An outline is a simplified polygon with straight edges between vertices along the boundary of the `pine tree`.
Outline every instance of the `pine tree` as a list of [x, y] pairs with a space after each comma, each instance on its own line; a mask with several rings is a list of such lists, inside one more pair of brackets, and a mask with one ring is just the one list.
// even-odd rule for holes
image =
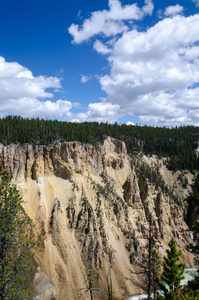
[[26, 214], [22, 206], [22, 198], [18, 190], [11, 182], [11, 176], [9, 172], [5, 170], [0, 182], [0, 300], [15, 300], [28, 299], [28, 291], [26, 287], [26, 277], [29, 270], [29, 260], [31, 256], [30, 250], [42, 244], [43, 240], [42, 235], [38, 235], [34, 240], [30, 238], [30, 231], [33, 227], [31, 219]]
[[165, 297], [159, 296], [158, 299], [175, 300], [180, 299], [180, 291], [181, 287], [180, 283], [181, 281], [184, 277], [183, 275], [185, 267], [185, 264], [181, 263], [178, 262], [182, 252], [177, 250], [176, 243], [174, 238], [172, 238], [169, 244], [170, 249], [166, 250], [167, 254], [168, 255], [163, 258], [163, 270], [159, 283], [160, 290], [163, 292], [164, 296]]

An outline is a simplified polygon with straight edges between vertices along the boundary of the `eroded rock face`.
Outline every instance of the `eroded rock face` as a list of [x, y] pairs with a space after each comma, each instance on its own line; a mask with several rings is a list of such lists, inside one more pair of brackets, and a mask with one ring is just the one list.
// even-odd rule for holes
[[146, 242], [143, 238], [150, 217], [160, 237], [162, 255], [171, 237], [174, 236], [178, 245], [183, 252], [182, 259], [189, 267], [193, 265], [193, 258], [185, 249], [186, 245], [190, 240], [187, 226], [184, 220], [184, 209], [175, 203], [171, 197], [163, 193], [161, 189], [154, 186], [134, 167], [127, 153], [126, 148], [123, 142], [108, 138], [98, 152], [92, 145], [84, 145], [78, 142], [60, 143], [50, 146], [38, 146], [26, 145], [22, 147], [14, 145], [6, 146], [0, 145], [0, 170], [9, 169], [13, 175], [13, 180], [21, 191], [25, 201], [24, 206], [27, 213], [33, 220], [38, 231], [46, 231], [46, 237], [44, 251], [36, 256], [36, 261], [39, 267], [34, 280], [36, 293], [34, 299], [76, 299], [79, 294], [78, 290], [85, 286], [87, 260], [94, 243], [94, 268], [98, 273], [100, 278], [99, 282], [102, 292], [102, 299], [110, 266], [112, 271], [113, 290], [118, 297], [125, 293], [130, 296], [137, 289], [125, 280], [122, 274], [126, 277], [130, 277], [130, 269], [134, 268], [131, 258], [132, 253], [139, 254], [140, 246]]

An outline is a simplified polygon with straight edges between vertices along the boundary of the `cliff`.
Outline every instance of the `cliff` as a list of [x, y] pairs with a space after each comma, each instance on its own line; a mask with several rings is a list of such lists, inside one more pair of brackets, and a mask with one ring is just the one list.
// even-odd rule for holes
[[37, 254], [35, 271], [33, 275], [33, 292], [35, 299], [76, 299], [79, 294], [79, 289], [85, 287], [87, 260], [94, 242], [94, 269], [98, 283], [96, 285], [101, 287], [102, 299], [106, 284], [107, 276], [111, 267], [112, 273], [113, 289], [116, 296], [130, 295], [138, 290], [130, 282], [125, 280], [123, 276], [130, 277], [130, 270], [134, 268], [131, 257], [132, 253], [139, 254], [140, 248], [145, 242], [143, 238], [150, 217], [160, 237], [161, 246], [160, 250], [163, 255], [171, 236], [175, 237], [177, 244], [182, 251], [182, 259], [188, 267], [193, 266], [193, 257], [186, 250], [186, 245], [191, 240], [185, 220], [185, 209], [179, 205], [167, 194], [148, 181], [140, 171], [136, 169], [127, 153], [125, 143], [108, 137], [98, 151], [91, 145], [76, 142], [58, 143], [52, 146], [36, 146], [30, 145], [18, 146], [13, 144], [8, 146], [0, 145], [0, 173], [5, 169], [9, 169], [13, 175], [13, 181], [22, 193], [24, 200], [24, 206], [27, 213], [36, 225], [36, 230], [46, 232], [46, 239], [42, 253]]

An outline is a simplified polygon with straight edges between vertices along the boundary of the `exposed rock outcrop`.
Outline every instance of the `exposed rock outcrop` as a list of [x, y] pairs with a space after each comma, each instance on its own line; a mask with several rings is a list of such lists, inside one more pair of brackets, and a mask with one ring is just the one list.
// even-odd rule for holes
[[103, 145], [98, 152], [90, 145], [77, 142], [59, 143], [52, 146], [14, 145], [6, 146], [0, 145], [0, 170], [9, 169], [13, 175], [13, 180], [21, 191], [24, 199], [24, 206], [27, 213], [36, 225], [37, 231], [46, 231], [46, 237], [44, 251], [36, 256], [39, 271], [35, 274], [34, 283], [36, 292], [35, 299], [75, 299], [78, 295], [78, 290], [84, 287], [88, 254], [94, 243], [94, 269], [98, 272], [99, 282], [103, 294], [109, 269], [111, 266], [114, 293], [118, 296], [129, 295], [137, 289], [125, 280], [122, 274], [130, 278], [130, 269], [134, 268], [131, 258], [131, 253], [139, 254], [140, 246], [145, 243], [143, 236], [150, 217], [161, 238], [161, 250], [163, 254], [170, 238], [174, 236], [183, 253], [182, 258], [189, 268], [193, 263], [193, 258], [185, 249], [186, 245], [190, 240], [186, 224], [184, 220], [184, 210], [182, 206], [177, 205], [169, 195], [163, 193], [161, 189], [157, 188], [146, 179], [141, 172], [134, 167], [128, 154], [124, 142], [109, 138], [104, 141]]

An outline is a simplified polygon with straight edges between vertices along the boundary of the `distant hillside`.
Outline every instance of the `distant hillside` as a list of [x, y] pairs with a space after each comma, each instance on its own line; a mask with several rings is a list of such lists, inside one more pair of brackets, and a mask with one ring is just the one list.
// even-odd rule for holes
[[133, 154], [141, 152], [147, 155], [155, 154], [159, 156], [168, 157], [168, 168], [175, 171], [189, 169], [192, 173], [195, 170], [199, 170], [199, 159], [196, 152], [199, 142], [199, 127], [189, 126], [184, 126], [172, 128], [143, 126], [134, 126], [114, 124], [91, 122], [78, 123], [64, 122], [53, 120], [27, 119], [17, 116], [7, 116], [7, 117], [0, 119], [0, 143], [7, 145], [13, 143], [18, 144], [23, 144], [27, 143], [48, 145], [52, 143], [56, 140], [65, 141], [80, 141], [80, 142], [93, 144], [95, 147], [104, 140], [105, 136], [110, 136], [125, 142], [129, 154]]

